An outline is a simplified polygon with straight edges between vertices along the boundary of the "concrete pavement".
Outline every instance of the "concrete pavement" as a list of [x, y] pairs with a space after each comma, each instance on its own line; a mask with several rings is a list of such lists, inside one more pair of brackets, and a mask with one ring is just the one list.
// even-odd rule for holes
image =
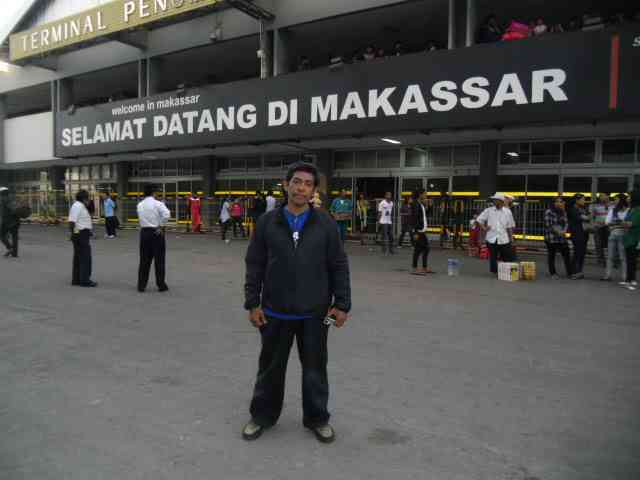
[[[145, 294], [136, 293], [137, 239], [135, 231], [122, 232], [122, 239], [94, 241], [94, 278], [100, 285], [96, 290], [70, 287], [71, 247], [64, 228], [29, 226], [22, 228], [21, 259], [0, 259], [0, 479], [156, 479], [302, 479], [565, 480], [635, 480], [640, 478], [640, 294], [597, 281], [599, 270], [586, 271], [591, 280], [508, 284], [488, 277], [486, 263], [465, 258], [460, 278], [445, 277], [447, 253], [435, 252], [433, 267], [442, 274], [421, 278], [408, 275], [408, 250], [388, 259], [359, 246], [349, 246], [353, 280], [353, 317], [346, 328], [330, 332], [330, 408], [339, 439], [331, 446], [320, 445], [301, 425], [300, 370], [296, 352], [292, 352], [284, 410], [280, 423], [254, 444], [240, 440], [257, 366], [259, 339], [242, 309], [244, 241], [224, 245], [217, 237], [170, 234], [168, 241], [168, 281], [171, 291], [160, 295], [151, 284]], [[544, 269], [542, 256], [537, 258], [539, 271]]]

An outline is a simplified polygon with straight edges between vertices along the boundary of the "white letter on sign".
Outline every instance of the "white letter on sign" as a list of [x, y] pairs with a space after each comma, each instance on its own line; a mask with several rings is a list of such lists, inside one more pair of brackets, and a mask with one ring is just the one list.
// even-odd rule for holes
[[126, 1], [124, 5], [124, 22], [127, 23], [129, 22], [129, 18], [133, 13], [135, 10], [135, 2], [133, 1]]
[[549, 69], [545, 70], [533, 71], [532, 76], [532, 96], [531, 103], [540, 103], [544, 102], [544, 95], [545, 91], [549, 93], [554, 101], [559, 102], [568, 100], [568, 98], [564, 91], [560, 87], [566, 82], [566, 71], [559, 69]]
[[288, 107], [286, 103], [282, 101], [274, 101], [269, 103], [268, 110], [268, 126], [280, 126], [284, 125], [287, 121], [288, 113]]

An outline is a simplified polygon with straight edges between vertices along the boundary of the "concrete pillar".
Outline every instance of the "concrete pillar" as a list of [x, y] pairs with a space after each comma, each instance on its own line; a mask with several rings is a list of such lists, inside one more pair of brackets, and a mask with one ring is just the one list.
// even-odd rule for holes
[[151, 96], [160, 93], [161, 67], [161, 60], [157, 58], [148, 58], [146, 61], [146, 95]]
[[6, 163], [5, 152], [4, 122], [7, 115], [7, 105], [6, 96], [0, 94], [0, 166]]
[[213, 157], [205, 160], [203, 166], [203, 189], [204, 197], [202, 201], [202, 219], [204, 227], [208, 230], [213, 229], [217, 223], [218, 213], [218, 207], [215, 196], [215, 190], [218, 167], [218, 161]]
[[329, 199], [329, 194], [331, 190], [331, 185], [333, 177], [333, 150], [323, 150], [316, 152], [316, 167], [318, 168], [320, 175], [318, 190], [320, 191], [323, 204], [328, 207], [327, 203]]
[[487, 197], [494, 194], [497, 188], [498, 158], [499, 145], [498, 141], [485, 141], [480, 144], [480, 164], [479, 187], [481, 197]]
[[130, 210], [132, 209], [132, 204], [136, 200], [128, 200], [127, 196], [128, 190], [129, 162], [120, 162], [116, 164], [117, 183], [118, 205], [117, 214], [121, 224], [126, 224], [129, 217]]
[[68, 208], [68, 202], [65, 195], [65, 175], [66, 167], [62, 166], [49, 167], [47, 171], [50, 189], [49, 194], [49, 203], [53, 209], [55, 217], [63, 217], [67, 214]]
[[259, 59], [260, 63], [261, 79], [269, 78], [272, 76], [273, 48], [273, 31], [267, 30], [264, 22], [260, 22], [260, 50], [261, 54]]
[[143, 98], [147, 96], [147, 85], [148, 87], [147, 76], [148, 73], [147, 68], [147, 59], [142, 59], [138, 61], [138, 98]]
[[292, 40], [291, 32], [281, 28], [274, 31], [274, 44], [273, 67], [273, 75], [277, 76], [289, 73], [292, 69], [292, 64], [293, 60], [290, 54], [290, 47]]
[[73, 80], [69, 78], [58, 79], [57, 88], [57, 101], [58, 111], [64, 111], [68, 109], [74, 102], [73, 85]]

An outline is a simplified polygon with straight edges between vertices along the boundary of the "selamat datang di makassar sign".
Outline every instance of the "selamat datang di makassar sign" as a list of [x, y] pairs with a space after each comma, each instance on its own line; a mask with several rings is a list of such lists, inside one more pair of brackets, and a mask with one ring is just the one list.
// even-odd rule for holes
[[[263, 80], [257, 79], [183, 90], [142, 98], [57, 112], [55, 127], [55, 154], [59, 157], [75, 157], [158, 150], [301, 141], [305, 140], [371, 136], [388, 136], [394, 133], [475, 128], [501, 129], [524, 124], [582, 123], [620, 118], [620, 114], [640, 115], [639, 109], [632, 99], [636, 81], [630, 70], [640, 49], [631, 47], [632, 36], [616, 36], [604, 31], [585, 34], [579, 32], [508, 44], [481, 45], [463, 49], [411, 55], [349, 65], [337, 70], [323, 68]], [[618, 43], [630, 46], [626, 53], [622, 48], [619, 63], [613, 47]], [[630, 88], [631, 98], [621, 95]], [[617, 87], [618, 65], [622, 73]]]
[[76, 44], [89, 41], [100, 37], [138, 27], [198, 9], [218, 4], [222, 0], [116, 0], [74, 15], [69, 16], [57, 21], [38, 26], [32, 29], [14, 34], [10, 36], [10, 58], [13, 62], [44, 54]]

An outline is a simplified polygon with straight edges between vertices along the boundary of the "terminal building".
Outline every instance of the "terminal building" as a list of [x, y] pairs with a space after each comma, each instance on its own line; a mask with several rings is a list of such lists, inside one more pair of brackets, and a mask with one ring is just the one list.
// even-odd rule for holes
[[[321, 189], [329, 201], [340, 189], [375, 201], [389, 191], [398, 199], [424, 188], [438, 202], [447, 197], [461, 203], [466, 221], [497, 190], [518, 197], [519, 233], [539, 239], [543, 209], [553, 196], [626, 192], [640, 184], [640, 96], [636, 87], [640, 73], [640, 8], [624, 0], [569, 2], [462, 0], [321, 0], [29, 0], [0, 31], [1, 59], [6, 62], [0, 73], [0, 183], [9, 185], [19, 199], [31, 206], [35, 218], [63, 217], [77, 190], [86, 189], [97, 199], [101, 192], [118, 194], [121, 220], [135, 220], [135, 204], [145, 183], [157, 184], [177, 223], [188, 221], [188, 196], [193, 192], [205, 198], [204, 221], [214, 225], [220, 198], [228, 196], [250, 198], [258, 191], [279, 190], [287, 166], [298, 160], [314, 162], [322, 173]], [[537, 24], [530, 38], [517, 38], [530, 22]]]

